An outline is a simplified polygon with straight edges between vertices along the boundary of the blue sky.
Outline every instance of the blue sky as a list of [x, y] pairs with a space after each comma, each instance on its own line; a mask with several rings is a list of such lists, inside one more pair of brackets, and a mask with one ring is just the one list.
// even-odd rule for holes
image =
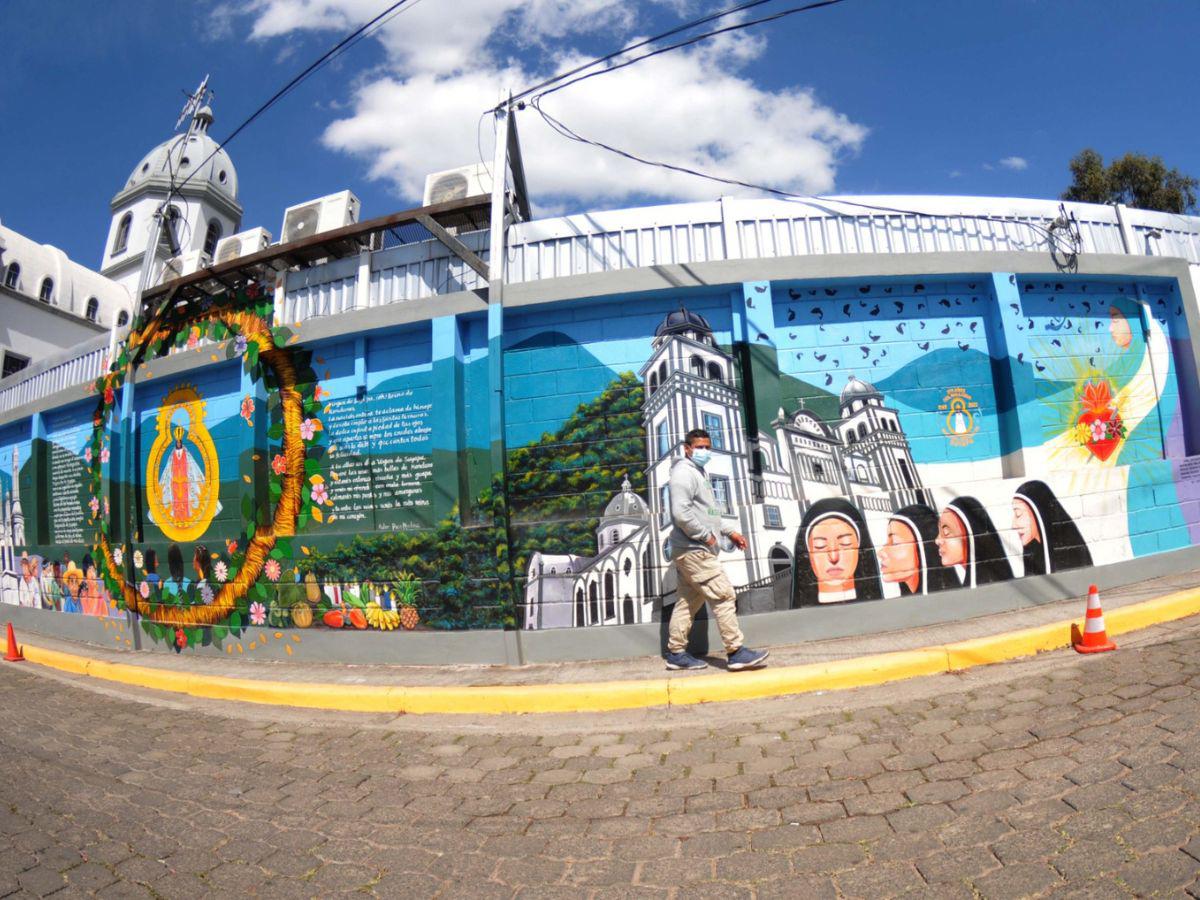
[[[793, 17], [742, 37], [596, 79], [547, 100], [545, 107], [582, 132], [640, 152], [802, 192], [979, 194], [1056, 197], [1067, 182], [1066, 161], [1085, 145], [1108, 156], [1134, 150], [1157, 153], [1187, 173], [1200, 174], [1200, 131], [1194, 94], [1194, 35], [1200, 32], [1200, 4], [1187, 0], [1153, 0], [1140, 4], [1107, 0], [850, 0], [838, 7]], [[97, 266], [108, 223], [108, 202], [144, 152], [169, 135], [185, 90], [211, 72], [218, 139], [338, 36], [385, 5], [384, 0], [231, 0], [227, 2], [116, 0], [95, 8], [70, 0], [5, 0], [5, 53], [0, 60], [0, 108], [6, 139], [0, 143], [0, 220], [37, 240], [58, 245], [85, 265]], [[425, 172], [474, 162], [478, 115], [501, 90], [714, 7], [691, 0], [421, 0], [383, 33], [313, 79], [228, 147], [239, 171], [245, 227], [262, 225], [277, 234], [285, 206], [348, 187], [362, 198], [365, 217], [409, 206]], [[672, 178], [560, 141], [526, 111], [520, 118], [531, 190], [542, 212], [625, 206], [661, 199], [700, 199], [738, 190]]]

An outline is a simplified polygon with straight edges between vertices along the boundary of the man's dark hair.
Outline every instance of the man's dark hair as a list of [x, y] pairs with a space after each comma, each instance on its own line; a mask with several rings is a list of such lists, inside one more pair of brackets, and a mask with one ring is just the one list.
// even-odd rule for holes
[[147, 549], [144, 555], [144, 565], [147, 573], [156, 573], [158, 562], [156, 550], [152, 549]]
[[685, 437], [685, 443], [690, 446], [694, 445], [697, 440], [702, 439], [707, 439], [711, 441], [711, 436], [707, 430], [698, 428], [688, 432]]
[[177, 544], [171, 544], [168, 549], [168, 568], [171, 578], [178, 583], [182, 582], [184, 575], [183, 559], [181, 550]]

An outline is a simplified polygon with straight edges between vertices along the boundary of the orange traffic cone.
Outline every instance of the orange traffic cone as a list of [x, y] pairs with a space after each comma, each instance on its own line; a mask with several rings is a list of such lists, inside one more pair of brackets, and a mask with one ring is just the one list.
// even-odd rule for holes
[[1115, 650], [1117, 645], [1109, 639], [1107, 634], [1097, 586], [1091, 584], [1089, 591], [1084, 631], [1081, 642], [1073, 644], [1075, 650], [1080, 653], [1092, 653]]
[[7, 650], [4, 659], [8, 662], [24, 661], [24, 657], [16, 643], [12, 624], [10, 621], [7, 625]]

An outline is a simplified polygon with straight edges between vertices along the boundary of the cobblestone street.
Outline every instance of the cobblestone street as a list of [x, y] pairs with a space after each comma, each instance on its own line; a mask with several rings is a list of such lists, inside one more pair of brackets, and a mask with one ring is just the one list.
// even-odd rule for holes
[[204, 895], [327, 896], [342, 892], [394, 897], [673, 896], [677, 897], [1084, 896], [1200, 893], [1200, 695], [1200, 625], [1191, 620], [1131, 637], [1117, 653], [1087, 659], [1066, 653], [950, 676], [839, 694], [684, 710], [589, 717], [470, 720], [328, 716], [120, 693], [26, 666], [0, 667], [0, 751], [2, 759], [0, 894], [198, 897]]

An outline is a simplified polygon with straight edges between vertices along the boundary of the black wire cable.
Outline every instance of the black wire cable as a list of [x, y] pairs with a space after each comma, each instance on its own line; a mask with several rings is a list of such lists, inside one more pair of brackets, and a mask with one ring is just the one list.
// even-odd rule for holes
[[[519, 101], [550, 85], [632, 51], [699, 26], [774, 1], [772, 0], [750, 0], [726, 9], [679, 25], [651, 37], [640, 40], [611, 53], [555, 75], [512, 96], [511, 102]], [[506, 105], [502, 103], [488, 111], [497, 113]]]
[[[846, 0], [816, 0], [804, 5], [793, 7], [765, 16], [717, 28], [659, 48], [600, 70], [585, 73], [561, 82], [536, 93], [530, 98], [531, 102], [585, 80], [613, 72], [647, 59], [678, 49], [684, 48], [722, 34], [743, 30], [762, 24], [767, 24], [794, 15], [840, 4]], [[641, 42], [637, 47], [657, 39]], [[587, 68], [596, 63], [591, 63], [581, 68]], [[623, 50], [614, 55], [620, 55], [627, 50]]]
[[[763, 192], [787, 199], [802, 201], [818, 201], [845, 205], [900, 215], [919, 217], [931, 217], [932, 213], [866, 203], [835, 197], [799, 194], [760, 184], [721, 176], [680, 165], [646, 158], [598, 140], [583, 136], [541, 108], [539, 100], [535, 99], [529, 104], [557, 134], [567, 139], [603, 150], [634, 162], [716, 182]], [[1080, 236], [1074, 227], [1067, 227], [1067, 246], [1063, 246], [1056, 232], [1061, 227], [1054, 223], [1049, 227], [1024, 219], [981, 214], [957, 213], [959, 218], [1002, 223], [1024, 225], [1047, 240], [1054, 248], [1067, 256], [1069, 266], [1080, 249]]]
[[[191, 179], [197, 175], [210, 160], [256, 120], [306, 80], [334, 59], [370, 35], [385, 25], [410, 0], [397, 0], [388, 5], [382, 12], [347, 35], [288, 82], [244, 120], [223, 141], [218, 143], [203, 161], [177, 186], [172, 186], [164, 203], [168, 203]], [[421, 0], [415, 0], [414, 5]]]

